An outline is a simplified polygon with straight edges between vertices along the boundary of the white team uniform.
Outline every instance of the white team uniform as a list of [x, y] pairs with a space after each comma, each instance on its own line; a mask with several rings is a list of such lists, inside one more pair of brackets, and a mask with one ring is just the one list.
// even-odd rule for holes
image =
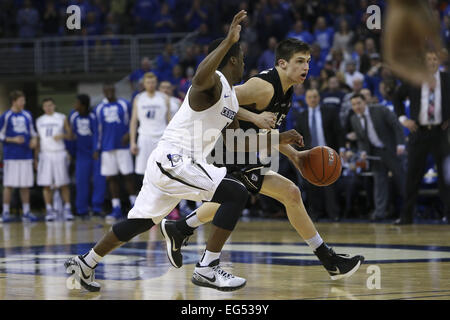
[[47, 186], [60, 187], [69, 184], [70, 180], [68, 172], [69, 161], [65, 146], [63, 139], [55, 140], [54, 137], [64, 133], [64, 122], [66, 117], [64, 114], [55, 112], [53, 115], [43, 115], [36, 120], [36, 126], [40, 141], [40, 147], [39, 160], [37, 172], [37, 184], [40, 186]]
[[168, 125], [157, 147], [149, 157], [142, 187], [134, 206], [127, 215], [129, 219], [143, 218], [147, 219], [151, 218], [155, 224], [159, 223], [165, 216], [171, 212], [181, 199], [196, 201], [210, 201], [226, 173], [226, 167], [220, 168], [207, 163], [206, 158], [214, 147], [221, 134], [222, 130], [232, 122], [239, 108], [238, 101], [235, 92], [221, 72], [216, 71], [222, 84], [222, 91], [216, 104], [203, 111], [197, 112], [191, 109], [188, 98], [190, 89], [180, 108]]
[[136, 96], [137, 117], [139, 121], [138, 135], [137, 144], [139, 151], [136, 157], [135, 166], [135, 173], [142, 175], [145, 173], [148, 158], [157, 145], [162, 136], [167, 125], [167, 105], [166, 101], [167, 97], [164, 93], [157, 91], [154, 94], [152, 98], [144, 91]]
[[181, 104], [181, 100], [179, 98], [175, 97], [170, 97], [170, 108], [171, 116], [173, 117], [178, 110], [180, 109]]

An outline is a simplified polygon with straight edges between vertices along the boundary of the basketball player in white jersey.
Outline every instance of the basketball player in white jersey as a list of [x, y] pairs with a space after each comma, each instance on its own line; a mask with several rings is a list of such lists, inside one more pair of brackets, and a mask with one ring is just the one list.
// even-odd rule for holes
[[[246, 280], [235, 276], [221, 269], [218, 254], [234, 228], [246, 203], [248, 195], [244, 185], [226, 174], [226, 169], [217, 167], [207, 163], [206, 158], [214, 147], [224, 128], [233, 127], [237, 122], [234, 118], [239, 108], [233, 84], [241, 81], [244, 69], [243, 54], [238, 42], [240, 33], [240, 23], [248, 14], [242, 10], [233, 19], [227, 37], [222, 41], [212, 43], [210, 49], [214, 48], [202, 62], [198, 68], [183, 104], [166, 129], [158, 145], [149, 158], [142, 188], [133, 207], [128, 214], [128, 219], [118, 223], [87, 253], [70, 259], [65, 262], [66, 272], [75, 274], [81, 285], [89, 291], [99, 291], [101, 286], [94, 280], [94, 269], [106, 254], [159, 223], [183, 198], [195, 201], [211, 201], [221, 204], [213, 221], [212, 231], [202, 258], [196, 266], [192, 281], [198, 285], [229, 291], [239, 289], [245, 285]], [[293, 130], [289, 132], [280, 134], [280, 143], [300, 143], [302, 137]]]
[[72, 136], [71, 129], [66, 116], [61, 113], [55, 112], [56, 107], [53, 99], [48, 98], [43, 100], [42, 107], [45, 113], [36, 120], [36, 126], [39, 138], [39, 155], [37, 169], [37, 184], [43, 187], [43, 195], [46, 206], [46, 221], [52, 221], [56, 219], [56, 214], [53, 207], [53, 195], [52, 188], [56, 188], [60, 189], [64, 204], [64, 218], [67, 220], [73, 220], [73, 216], [71, 212], [70, 197], [70, 190], [69, 186], [70, 180], [68, 170], [70, 160], [64, 144], [64, 139], [70, 140]]
[[[169, 97], [164, 93], [157, 91], [158, 80], [154, 73], [149, 72], [144, 75], [143, 82], [145, 90], [137, 95], [134, 100], [133, 105], [132, 115], [130, 123], [130, 149], [132, 154], [136, 156], [135, 165], [135, 173], [139, 175], [144, 175], [148, 158], [157, 145], [165, 129], [171, 118], [170, 103]], [[138, 133], [137, 144], [136, 142], [136, 134]]]

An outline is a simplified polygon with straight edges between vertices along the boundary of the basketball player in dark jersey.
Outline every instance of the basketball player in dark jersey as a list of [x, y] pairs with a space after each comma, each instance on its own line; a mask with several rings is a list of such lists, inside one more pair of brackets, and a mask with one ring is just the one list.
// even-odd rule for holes
[[[250, 106], [252, 111], [240, 109], [238, 115], [241, 128], [254, 128], [254, 126], [245, 120], [252, 121], [255, 112], [272, 111], [276, 116], [275, 127], [279, 127], [290, 109], [293, 85], [305, 81], [309, 68], [309, 63], [311, 58], [309, 46], [305, 43], [295, 39], [288, 39], [280, 42], [276, 50], [276, 64], [274, 68], [249, 79], [245, 84], [235, 87], [239, 104], [243, 106]], [[318, 233], [304, 206], [300, 191], [296, 185], [288, 179], [275, 172], [271, 171], [263, 175], [252, 169], [250, 179], [245, 179], [247, 165], [242, 165], [241, 169], [243, 182], [249, 191], [263, 194], [279, 201], [285, 206], [288, 218], [291, 224], [312, 249], [324, 266], [333, 280], [349, 277], [357, 270], [365, 258], [359, 255], [352, 257], [335, 253], [332, 249], [327, 246]], [[178, 268], [182, 266], [181, 246], [186, 243], [187, 239], [199, 225], [211, 221], [218, 207], [215, 203], [206, 203], [182, 220], [175, 221], [163, 220], [161, 227], [168, 246], [167, 252], [173, 265]], [[302, 154], [290, 145], [278, 146], [279, 151], [285, 155], [297, 166]]]

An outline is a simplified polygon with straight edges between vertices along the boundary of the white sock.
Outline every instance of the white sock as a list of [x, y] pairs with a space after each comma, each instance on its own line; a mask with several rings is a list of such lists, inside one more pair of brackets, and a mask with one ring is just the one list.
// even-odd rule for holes
[[67, 210], [71, 210], [71, 204], [69, 203], [65, 203], [64, 205], [64, 209]]
[[25, 214], [26, 214], [30, 212], [30, 204], [28, 203], [23, 203], [22, 206], [24, 215]]
[[53, 208], [51, 204], [46, 204], [46, 211], [49, 212], [53, 210]]
[[99, 256], [92, 248], [87, 254], [83, 256], [84, 260], [86, 263], [90, 268], [94, 268], [103, 258], [104, 257]]
[[113, 198], [112, 200], [112, 204], [113, 208], [118, 207], [120, 208], [121, 206], [120, 199], [118, 198]]
[[211, 252], [207, 250], [206, 249], [200, 261], [200, 266], [207, 266], [213, 261], [219, 259], [221, 252]]
[[186, 219], [186, 223], [189, 227], [194, 228], [196, 228], [203, 224], [204, 223], [200, 221], [197, 216], [196, 211], [193, 211]]
[[317, 232], [316, 235], [310, 239], [306, 240], [306, 242], [313, 250], [314, 252], [323, 242], [323, 241], [319, 234]]
[[3, 204], [3, 213], [11, 211], [10, 210], [10, 205], [8, 204]]
[[136, 199], [136, 195], [130, 195], [129, 198], [129, 200], [131, 204], [131, 206], [134, 206]]

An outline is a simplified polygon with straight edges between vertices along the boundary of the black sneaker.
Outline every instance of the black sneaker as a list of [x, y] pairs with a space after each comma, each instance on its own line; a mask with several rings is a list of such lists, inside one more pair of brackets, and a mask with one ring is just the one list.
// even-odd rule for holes
[[359, 269], [360, 265], [364, 262], [364, 256], [358, 255], [351, 257], [346, 254], [336, 254], [333, 249], [328, 247], [324, 242], [314, 253], [316, 254], [328, 272], [332, 280], [337, 280], [349, 277], [355, 273]]
[[175, 225], [176, 221], [166, 220], [168, 219], [163, 219], [160, 225], [161, 231], [165, 239], [166, 243], [166, 249], [169, 260], [174, 267], [178, 268], [182, 267], [183, 263], [183, 258], [181, 252], [181, 248], [184, 244], [186, 247], [189, 236], [185, 236], [179, 231]]

